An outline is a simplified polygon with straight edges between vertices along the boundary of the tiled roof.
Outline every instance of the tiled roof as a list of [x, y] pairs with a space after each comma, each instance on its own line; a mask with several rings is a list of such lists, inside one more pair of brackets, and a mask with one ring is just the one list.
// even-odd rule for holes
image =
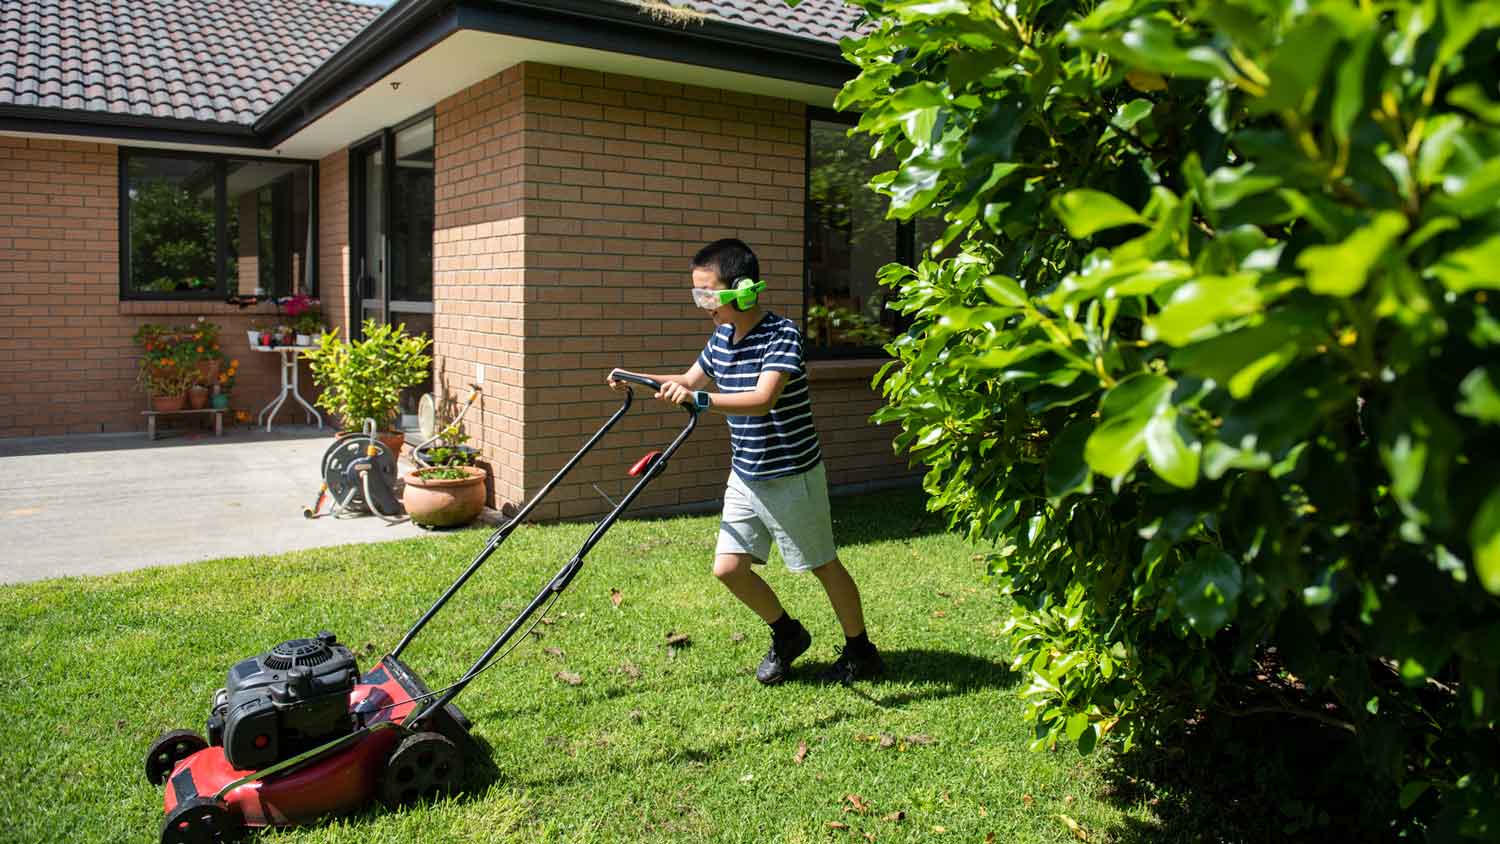
[[35, 106], [153, 117], [190, 119], [248, 126], [377, 16], [381, 9], [339, 0], [0, 0], [0, 105]]
[[[784, 0], [671, 0], [671, 5], [703, 13], [724, 20], [774, 32], [837, 44], [840, 39], [857, 34], [864, 11], [841, 0], [803, 0], [795, 7], [788, 6]], [[642, 2], [643, 8], [649, 10], [656, 2]]]

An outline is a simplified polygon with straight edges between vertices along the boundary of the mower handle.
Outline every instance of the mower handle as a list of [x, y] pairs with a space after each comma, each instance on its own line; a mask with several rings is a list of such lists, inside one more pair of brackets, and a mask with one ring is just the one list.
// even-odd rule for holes
[[[615, 367], [609, 374], [608, 379], [612, 381], [619, 381], [647, 387], [659, 393], [663, 386], [662, 382], [652, 378], [623, 370]], [[698, 409], [691, 401], [685, 401], [679, 405], [693, 415], [697, 415]]]
[[663, 385], [655, 379], [629, 372], [615, 367], [609, 374], [609, 380], [631, 383], [650, 388], [659, 392]]

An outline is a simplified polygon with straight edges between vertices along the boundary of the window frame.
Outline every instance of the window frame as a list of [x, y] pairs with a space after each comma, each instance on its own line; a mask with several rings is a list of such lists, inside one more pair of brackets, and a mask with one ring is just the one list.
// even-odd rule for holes
[[[851, 127], [858, 123], [862, 114], [854, 112], [841, 112], [819, 106], [806, 106], [804, 125], [804, 200], [802, 272], [802, 307], [800, 326], [806, 338], [808, 302], [814, 293], [809, 262], [814, 222], [811, 200], [811, 187], [813, 148], [813, 121], [838, 124]], [[888, 359], [889, 355], [882, 346], [812, 346], [804, 342], [804, 357], [809, 360], [835, 360]], [[896, 261], [909, 266], [913, 263], [915, 250], [915, 224], [911, 221], [888, 221], [896, 224]], [[899, 317], [892, 333], [903, 332]]]
[[[232, 161], [269, 162], [306, 166], [309, 182], [309, 214], [313, 231], [312, 253], [307, 257], [310, 273], [310, 295], [317, 296], [320, 286], [318, 253], [320, 236], [318, 220], [319, 161], [314, 160], [273, 156], [215, 153], [187, 150], [122, 146], [118, 150], [118, 292], [120, 301], [195, 302], [227, 299], [229, 295], [228, 262], [229, 235], [228, 229], [227, 167]], [[157, 293], [130, 290], [130, 184], [129, 163], [131, 158], [170, 158], [211, 162], [215, 171], [215, 260], [216, 286], [210, 291]]]

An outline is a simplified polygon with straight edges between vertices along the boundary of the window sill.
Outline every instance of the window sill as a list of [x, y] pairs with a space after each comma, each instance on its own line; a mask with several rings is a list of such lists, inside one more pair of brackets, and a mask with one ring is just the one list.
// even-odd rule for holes
[[878, 358], [811, 360], [806, 363], [809, 380], [818, 382], [861, 381], [868, 384], [875, 374], [890, 359], [883, 357]]
[[222, 300], [164, 300], [120, 300], [119, 305], [119, 313], [123, 315], [155, 315], [226, 316], [241, 315], [254, 316], [267, 315], [276, 313], [276, 307], [269, 302], [243, 307], [229, 304]]

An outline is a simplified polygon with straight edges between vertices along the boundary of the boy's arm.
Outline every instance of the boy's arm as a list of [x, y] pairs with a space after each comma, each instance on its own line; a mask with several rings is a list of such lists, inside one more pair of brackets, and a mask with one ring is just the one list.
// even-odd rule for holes
[[[754, 416], [765, 415], [774, 407], [791, 376], [786, 370], [762, 370], [754, 389], [744, 392], [724, 393], [718, 392], [710, 393], [710, 409], [729, 415]], [[663, 387], [657, 397], [674, 404], [691, 403], [694, 389], [674, 381], [669, 383], [664, 382]]]

